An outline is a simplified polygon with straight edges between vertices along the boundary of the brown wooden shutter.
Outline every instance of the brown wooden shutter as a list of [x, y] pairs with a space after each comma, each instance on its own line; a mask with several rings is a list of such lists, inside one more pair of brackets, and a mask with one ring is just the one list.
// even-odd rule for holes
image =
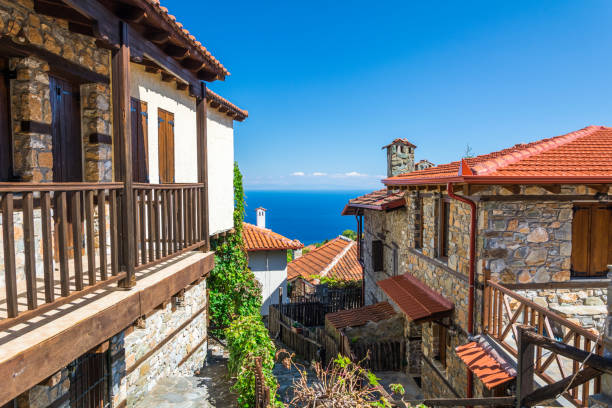
[[53, 181], [58, 182], [78, 182], [83, 181], [82, 173], [82, 148], [80, 118], [80, 99], [78, 86], [62, 79], [50, 76], [49, 80], [50, 96], [52, 115], [53, 170]]
[[591, 212], [589, 207], [575, 207], [574, 212], [572, 226], [572, 249], [571, 262], [572, 274], [577, 277], [583, 277], [588, 275], [589, 267], [589, 256], [590, 224], [590, 216]]
[[379, 240], [374, 240], [376, 241], [372, 241], [372, 267], [375, 272], [384, 271], [383, 262], [383, 242]]
[[611, 207], [597, 206], [592, 208], [591, 221], [590, 259], [590, 271], [589, 276], [605, 276], [607, 272], [607, 266], [610, 260], [610, 251], [611, 211]]
[[145, 183], [149, 181], [148, 170], [148, 136], [147, 113], [147, 103], [139, 100], [135, 98], [131, 98], [131, 121], [132, 143], [133, 181]]
[[12, 132], [10, 124], [10, 107], [9, 76], [6, 71], [8, 64], [7, 60], [1, 58], [0, 63], [1, 72], [0, 70], [0, 181], [8, 181], [12, 175]]
[[160, 183], [173, 183], [175, 177], [174, 166], [174, 114], [159, 108], [158, 113], [158, 123], [159, 129], [158, 134], [159, 144], [158, 148], [160, 181]]

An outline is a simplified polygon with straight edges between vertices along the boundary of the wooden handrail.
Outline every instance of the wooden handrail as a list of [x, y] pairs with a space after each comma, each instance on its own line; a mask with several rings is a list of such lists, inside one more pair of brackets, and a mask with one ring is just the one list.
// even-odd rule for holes
[[133, 183], [133, 189], [172, 189], [195, 188], [200, 188], [206, 185], [203, 183], [180, 183], [160, 184], [138, 183]]
[[491, 280], [487, 280], [487, 285], [496, 289], [508, 296], [522, 303], [527, 305], [532, 309], [546, 316], [550, 319], [562, 325], [567, 327], [576, 333], [592, 341], [603, 344], [599, 337], [570, 321], [547, 308], [539, 305], [531, 301], [527, 298], [495, 282]]
[[0, 192], [13, 193], [47, 191], [74, 191], [97, 190], [115, 190], [122, 189], [125, 185], [122, 183], [115, 182], [101, 183], [83, 183], [79, 182], [57, 183], [22, 183], [0, 182]]

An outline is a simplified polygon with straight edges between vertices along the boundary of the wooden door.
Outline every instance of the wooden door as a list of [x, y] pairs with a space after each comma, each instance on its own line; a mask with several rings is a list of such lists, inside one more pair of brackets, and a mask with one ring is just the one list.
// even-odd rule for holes
[[158, 147], [159, 167], [160, 183], [174, 183], [175, 175], [174, 170], [174, 114], [162, 109], [158, 109]]
[[580, 203], [574, 207], [574, 213], [572, 227], [572, 247], [571, 264], [572, 276], [577, 277], [605, 277], [607, 273], [607, 265], [612, 263], [612, 208], [609, 204], [597, 203]]
[[131, 98], [131, 122], [132, 144], [132, 156], [133, 182], [149, 183], [148, 166], [148, 127], [147, 122], [148, 116], [147, 107], [147, 103], [139, 100], [135, 98]]
[[12, 175], [12, 142], [10, 122], [10, 100], [8, 66], [8, 61], [4, 59], [0, 59], [0, 181], [7, 181], [11, 179]]
[[82, 173], [82, 150], [80, 120], [80, 107], [78, 86], [62, 79], [50, 76], [49, 80], [52, 115], [53, 170], [53, 181], [58, 182], [79, 182], [83, 180]]

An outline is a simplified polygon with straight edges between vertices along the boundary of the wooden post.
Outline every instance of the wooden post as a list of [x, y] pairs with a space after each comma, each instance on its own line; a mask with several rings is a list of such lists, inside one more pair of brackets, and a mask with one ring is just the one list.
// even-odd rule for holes
[[526, 406], [523, 403], [525, 397], [533, 391], [534, 377], [534, 367], [535, 345], [529, 340], [525, 334], [526, 331], [535, 331], [532, 327], [524, 325], [520, 325], [517, 327], [518, 333], [518, 359], [517, 382], [517, 398], [516, 400], [517, 408], [521, 408]]
[[121, 20], [119, 27], [120, 46], [118, 50], [114, 51], [112, 57], [112, 87], [114, 158], [115, 180], [124, 182], [124, 189], [120, 198], [120, 203], [118, 228], [119, 238], [117, 243], [119, 251], [119, 267], [126, 272], [126, 278], [119, 282], [120, 287], [129, 288], [135, 285], [135, 237], [133, 216], [132, 159], [130, 108], [130, 53], [128, 33], [128, 25]]
[[282, 300], [283, 294], [283, 288], [281, 287], [278, 288], [279, 294], [279, 311], [281, 311]]
[[203, 194], [199, 195], [201, 202], [201, 214], [199, 214], [201, 218], [201, 230], [202, 238], [205, 242], [204, 251], [210, 251], [209, 220], [208, 195], [208, 178], [207, 155], [207, 119], [206, 96], [206, 84], [201, 83], [202, 97], [197, 99], [196, 104], [197, 136], [197, 162], [198, 182], [204, 184]]

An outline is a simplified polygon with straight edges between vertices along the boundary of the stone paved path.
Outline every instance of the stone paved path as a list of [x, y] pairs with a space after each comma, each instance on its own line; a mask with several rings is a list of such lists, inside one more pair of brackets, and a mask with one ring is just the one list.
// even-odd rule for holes
[[230, 384], [227, 373], [227, 362], [228, 356], [221, 345], [211, 340], [209, 347], [207, 365], [201, 368], [199, 372], [192, 377], [170, 377], [159, 380], [155, 386], [134, 408], [234, 408], [236, 404], [236, 396], [230, 392]]

